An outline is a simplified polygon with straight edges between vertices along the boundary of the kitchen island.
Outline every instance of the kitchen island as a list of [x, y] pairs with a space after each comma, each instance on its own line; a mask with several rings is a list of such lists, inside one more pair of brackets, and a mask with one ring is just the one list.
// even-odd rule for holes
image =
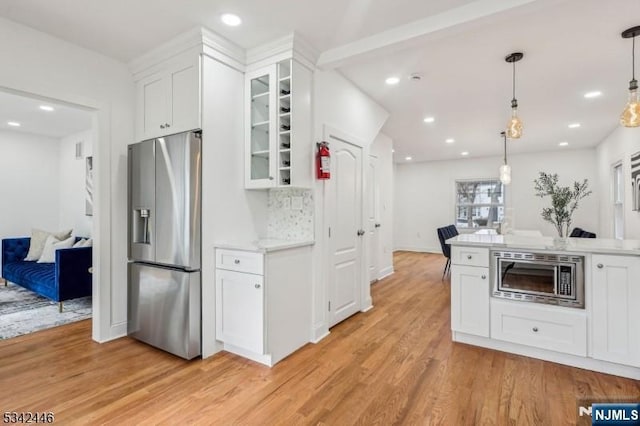
[[557, 244], [552, 237], [534, 237], [507, 235], [462, 234], [447, 241], [451, 246], [451, 316], [452, 338], [455, 341], [640, 380], [640, 240], [583, 239], [571, 238], [562, 244]]

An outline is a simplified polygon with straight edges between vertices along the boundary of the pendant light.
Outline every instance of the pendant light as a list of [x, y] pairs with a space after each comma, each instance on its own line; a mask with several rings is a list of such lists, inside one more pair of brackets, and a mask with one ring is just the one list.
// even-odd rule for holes
[[503, 131], [499, 134], [503, 137], [504, 143], [504, 164], [500, 166], [499, 170], [500, 180], [504, 185], [509, 185], [511, 182], [511, 167], [507, 163], [507, 139], [506, 132]]
[[623, 38], [632, 38], [632, 79], [629, 84], [629, 96], [627, 105], [621, 115], [620, 121], [623, 126], [628, 127], [636, 127], [640, 126], [640, 103], [638, 93], [638, 83], [635, 77], [635, 37], [640, 34], [640, 25], [626, 30], [621, 34]]
[[521, 121], [517, 115], [517, 111], [518, 103], [515, 94], [515, 85], [516, 81], [515, 76], [515, 63], [523, 58], [523, 53], [519, 52], [515, 52], [505, 57], [505, 61], [513, 64], [513, 97], [511, 101], [512, 115], [510, 120], [507, 126], [506, 133], [506, 137], [512, 139], [517, 139], [521, 137], [523, 128]]

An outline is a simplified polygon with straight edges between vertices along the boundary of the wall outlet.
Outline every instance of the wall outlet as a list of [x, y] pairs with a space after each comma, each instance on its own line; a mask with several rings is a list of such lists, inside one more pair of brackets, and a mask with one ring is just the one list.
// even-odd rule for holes
[[292, 196], [291, 199], [291, 209], [294, 210], [302, 210], [303, 208], [303, 197], [299, 196]]
[[282, 200], [282, 208], [285, 210], [290, 210], [291, 208], [291, 198], [289, 197], [284, 197]]

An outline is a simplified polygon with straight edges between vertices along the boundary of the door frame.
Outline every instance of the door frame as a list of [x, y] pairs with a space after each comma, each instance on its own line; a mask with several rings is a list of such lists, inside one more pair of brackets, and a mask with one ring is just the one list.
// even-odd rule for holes
[[[370, 153], [368, 156], [367, 167], [369, 171], [371, 169], [371, 165], [375, 163], [375, 174], [374, 179], [367, 181], [367, 196], [373, 196], [373, 210], [374, 222], [379, 224], [381, 219], [380, 198], [379, 173], [379, 156]], [[375, 269], [373, 273], [374, 277], [372, 278], [368, 273], [368, 278], [370, 285], [376, 283], [380, 278], [380, 228], [374, 228], [372, 233], [374, 238], [377, 239], [377, 243], [375, 247], [373, 247], [373, 241], [369, 240], [367, 246], [368, 253], [367, 256], [367, 272], [369, 272], [369, 265], [372, 259], [375, 259]], [[367, 235], [370, 235], [370, 230], [366, 229]], [[369, 215], [367, 215], [367, 223], [368, 221]], [[370, 190], [372, 193], [368, 194]]]
[[[369, 147], [364, 144], [360, 139], [327, 124], [323, 124], [323, 140], [330, 143], [330, 139], [333, 138], [362, 149], [361, 162], [361, 174], [362, 186], [361, 211], [360, 223], [362, 230], [366, 221], [365, 196], [368, 186], [366, 175], [365, 159], [369, 159]], [[326, 327], [330, 328], [330, 315], [328, 307], [328, 303], [331, 299], [331, 293], [330, 276], [328, 273], [331, 267], [331, 244], [328, 236], [329, 220], [330, 215], [329, 208], [327, 201], [327, 185], [325, 181], [322, 188], [323, 200], [323, 224], [322, 228], [323, 260], [325, 275], [323, 280], [325, 284], [325, 291]], [[368, 254], [367, 246], [369, 243], [368, 233], [365, 232], [361, 241], [361, 253], [359, 262], [360, 276], [360, 282], [358, 286], [360, 293], [360, 312], [365, 312], [373, 308], [369, 282], [368, 281]]]

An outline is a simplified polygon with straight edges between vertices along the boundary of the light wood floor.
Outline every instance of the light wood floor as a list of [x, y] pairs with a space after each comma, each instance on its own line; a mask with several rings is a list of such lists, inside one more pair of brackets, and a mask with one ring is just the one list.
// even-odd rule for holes
[[640, 382], [451, 342], [449, 310], [450, 286], [440, 280], [444, 259], [438, 255], [400, 252], [395, 257], [396, 274], [372, 286], [375, 309], [358, 314], [332, 329], [330, 336], [318, 344], [310, 344], [270, 369], [227, 353], [219, 354], [209, 359], [187, 362], [127, 338], [100, 345], [90, 340], [90, 322], [86, 321], [0, 342], [0, 408], [4, 411], [53, 411], [59, 424], [322, 424], [326, 425], [373, 424], [435, 424], [452, 425], [475, 424], [573, 424], [576, 420], [576, 397], [640, 397]]

